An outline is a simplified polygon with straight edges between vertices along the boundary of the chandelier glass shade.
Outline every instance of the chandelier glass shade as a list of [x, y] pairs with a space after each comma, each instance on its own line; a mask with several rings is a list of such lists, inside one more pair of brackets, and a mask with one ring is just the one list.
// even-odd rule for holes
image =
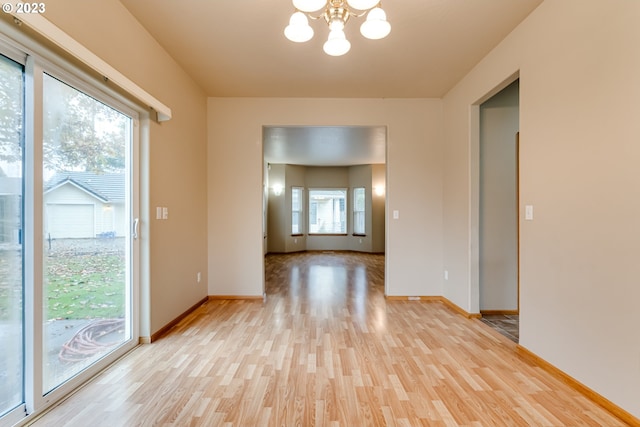
[[293, 14], [290, 19], [289, 25], [285, 29], [285, 36], [291, 41], [300, 43], [305, 42], [309, 40], [313, 37], [314, 33], [313, 29], [309, 25], [307, 17], [303, 12], [298, 11]]
[[351, 17], [359, 18], [366, 15], [366, 19], [360, 27], [361, 34], [366, 38], [375, 40], [384, 38], [390, 33], [391, 27], [387, 19], [386, 14], [382, 8], [380, 0], [291, 0], [296, 10], [290, 18], [289, 24], [284, 31], [285, 36], [291, 41], [301, 43], [310, 40], [315, 33], [309, 23], [309, 19], [316, 20], [323, 19], [329, 27], [329, 36], [323, 47], [326, 54], [333, 56], [340, 56], [345, 54], [350, 50], [351, 44], [346, 38], [344, 31], [345, 26]]

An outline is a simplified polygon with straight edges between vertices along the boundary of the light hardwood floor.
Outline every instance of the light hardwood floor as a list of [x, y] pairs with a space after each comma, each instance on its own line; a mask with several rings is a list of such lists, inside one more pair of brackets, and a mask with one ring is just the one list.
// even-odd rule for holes
[[458, 315], [439, 302], [384, 300], [384, 259], [382, 255], [314, 253], [291, 255], [266, 256], [267, 300], [209, 300], [154, 344], [140, 346], [35, 423], [40, 426], [455, 426], [620, 426], [625, 424], [593, 402], [516, 354], [515, 344], [479, 321]]

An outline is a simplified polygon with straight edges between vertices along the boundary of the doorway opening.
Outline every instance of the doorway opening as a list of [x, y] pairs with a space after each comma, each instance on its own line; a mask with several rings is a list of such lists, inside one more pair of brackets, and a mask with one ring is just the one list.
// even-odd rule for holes
[[384, 255], [386, 247], [386, 149], [387, 131], [386, 126], [263, 126], [263, 255], [293, 253], [310, 251], [340, 253], [358, 252]]
[[519, 269], [518, 202], [519, 172], [518, 168], [519, 144], [519, 80], [515, 80], [503, 89], [481, 104], [479, 108], [479, 121], [478, 240], [479, 245], [478, 254], [479, 260], [478, 267], [479, 309], [484, 321], [504, 335], [517, 342], [519, 338]]

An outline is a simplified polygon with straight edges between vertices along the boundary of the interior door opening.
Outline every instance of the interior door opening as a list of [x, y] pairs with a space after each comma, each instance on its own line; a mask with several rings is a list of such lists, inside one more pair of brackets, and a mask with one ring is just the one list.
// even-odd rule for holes
[[303, 126], [264, 126], [263, 131], [263, 161], [264, 165], [263, 222], [264, 254], [309, 251], [350, 251], [382, 254], [386, 249], [386, 126], [343, 126], [325, 127]]
[[519, 271], [518, 200], [519, 172], [518, 168], [519, 144], [519, 80], [517, 80], [480, 105], [479, 175], [479, 307], [484, 320], [514, 341], [519, 340]]

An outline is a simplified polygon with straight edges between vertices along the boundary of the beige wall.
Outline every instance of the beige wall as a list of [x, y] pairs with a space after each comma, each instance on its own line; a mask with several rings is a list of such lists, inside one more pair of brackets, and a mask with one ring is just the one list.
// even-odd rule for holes
[[[380, 164], [372, 165], [372, 189], [373, 189], [371, 198], [372, 210], [372, 251], [375, 253], [385, 253], [385, 247], [386, 234], [385, 227], [385, 195], [386, 169], [385, 165]], [[375, 190], [377, 187], [382, 189], [382, 194], [376, 194]]]
[[209, 176], [208, 180], [209, 202], [209, 293], [213, 295], [262, 295], [263, 279], [263, 261], [261, 246], [262, 126], [289, 125], [384, 125], [388, 127], [386, 195], [388, 211], [399, 210], [400, 219], [387, 219], [387, 257], [386, 282], [388, 295], [442, 295], [442, 104], [440, 100], [348, 99], [293, 99], [209, 98]]
[[[167, 122], [150, 124], [148, 154], [149, 160], [147, 204], [155, 211], [155, 206], [167, 206], [171, 215], [168, 220], [162, 221], [149, 218], [148, 213], [142, 217], [142, 242], [149, 245], [150, 286], [142, 292], [150, 304], [142, 309], [141, 335], [146, 336], [155, 332], [207, 295], [207, 277], [206, 246], [207, 234], [206, 209], [206, 98], [203, 92], [155, 41], [117, 0], [86, 1], [58, 0], [47, 4], [47, 18], [82, 44], [172, 109], [173, 119]], [[197, 272], [201, 272], [203, 277], [201, 284], [196, 283]]]
[[[289, 190], [293, 186], [305, 188], [306, 167], [298, 165], [286, 165], [286, 186]], [[298, 236], [292, 236], [290, 232], [285, 236], [286, 243], [285, 250], [287, 252], [301, 251], [306, 249], [306, 235]], [[291, 216], [288, 212], [285, 218], [287, 225], [287, 230], [292, 230], [291, 229], [292, 220]], [[291, 206], [291, 192], [289, 191], [286, 198], [286, 205], [287, 207]], [[306, 204], [306, 194], [303, 197], [303, 204]]]
[[[287, 199], [290, 199], [290, 192], [286, 180], [285, 164], [281, 164], [268, 165], [268, 177], [269, 187], [267, 204], [268, 210], [268, 224], [266, 232], [268, 242], [267, 251], [273, 253], [279, 253], [286, 252], [287, 231], [291, 229], [287, 213]], [[282, 194], [275, 194], [274, 189], [275, 185], [282, 186]]]
[[[372, 252], [372, 244], [375, 233], [380, 232], [384, 233], [384, 229], [380, 230], [374, 230], [373, 226], [372, 191], [372, 175], [373, 165], [357, 165], [349, 168], [349, 178], [350, 190], [348, 196], [348, 231], [349, 235], [348, 244], [348, 249], [353, 251]], [[353, 217], [353, 199], [354, 201], [353, 188], [364, 188], [365, 194], [365, 236], [353, 236], [353, 228], [354, 224]]]
[[534, 206], [534, 221], [521, 221], [520, 344], [635, 415], [640, 417], [640, 311], [637, 307], [640, 300], [640, 221], [640, 200], [637, 196], [640, 180], [638, 170], [640, 125], [638, 103], [640, 96], [640, 55], [638, 50], [640, 2], [633, 0], [592, 1], [566, 0], [544, 2], [445, 97], [444, 266], [450, 273], [443, 295], [470, 312], [478, 311], [477, 277], [474, 285], [477, 260], [472, 255], [477, 226], [472, 208], [477, 201], [477, 116], [476, 106], [505, 81], [520, 73], [520, 213], [526, 203]]

